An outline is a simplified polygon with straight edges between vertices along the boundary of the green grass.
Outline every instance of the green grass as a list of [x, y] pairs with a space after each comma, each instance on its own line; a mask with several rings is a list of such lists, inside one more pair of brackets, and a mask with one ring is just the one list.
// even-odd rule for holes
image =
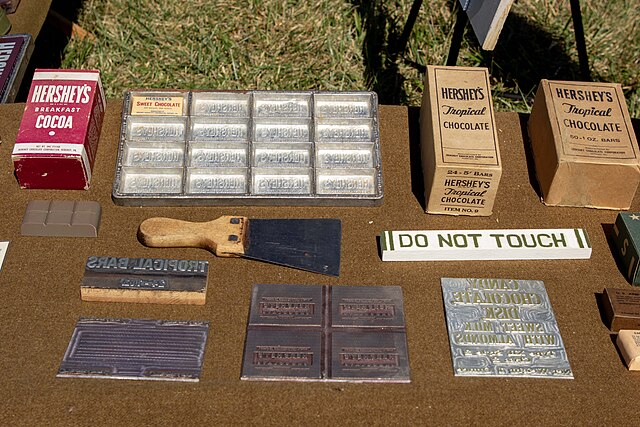
[[[394, 49], [408, 15], [412, 0], [318, 0], [314, 2], [286, 0], [196, 0], [192, 1], [86, 0], [77, 22], [96, 36], [96, 42], [71, 40], [65, 51], [62, 66], [66, 68], [100, 68], [108, 97], [119, 97], [125, 89], [135, 88], [259, 89], [270, 90], [377, 90], [383, 104], [420, 105], [424, 65], [443, 64], [447, 57], [455, 16], [452, 10], [456, 0], [425, 0], [405, 52], [396, 56]], [[457, 65], [490, 67], [496, 108], [528, 112], [540, 78], [580, 80], [568, 0], [528, 0], [515, 3], [494, 53], [480, 50], [472, 30], [468, 25]], [[582, 7], [592, 78], [597, 81], [622, 83], [632, 117], [640, 117], [640, 7], [637, 0], [583, 1]]]

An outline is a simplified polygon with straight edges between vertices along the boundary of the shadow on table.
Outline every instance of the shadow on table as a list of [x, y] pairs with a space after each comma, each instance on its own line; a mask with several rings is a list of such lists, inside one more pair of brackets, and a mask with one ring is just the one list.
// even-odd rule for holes
[[[55, 69], [60, 68], [65, 48], [69, 42], [70, 36], [60, 29], [60, 24], [50, 13], [47, 17], [41, 30], [35, 42], [34, 49], [28, 66], [20, 88], [16, 98], [16, 102], [25, 102], [27, 97], [35, 69], [38, 68], [50, 68]], [[84, 0], [53, 0], [51, 9], [64, 17], [70, 22], [76, 22]]]
[[408, 116], [410, 160], [411, 184], [411, 188], [414, 195], [425, 211], [426, 208], [425, 191], [421, 157], [420, 134], [420, 128], [419, 123], [420, 111], [420, 107], [408, 107]]
[[526, 160], [529, 183], [540, 199], [542, 196], [541, 190], [537, 178], [535, 170], [535, 165], [531, 143], [529, 138], [527, 126], [530, 114], [524, 113], [518, 113], [522, 138], [524, 146], [524, 152]]

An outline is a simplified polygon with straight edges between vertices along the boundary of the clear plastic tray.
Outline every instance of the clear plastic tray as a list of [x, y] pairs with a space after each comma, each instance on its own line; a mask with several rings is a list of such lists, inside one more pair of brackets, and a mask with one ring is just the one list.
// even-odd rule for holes
[[115, 203], [128, 206], [263, 205], [373, 206], [381, 204], [383, 196], [377, 94], [370, 92], [191, 91], [177, 90], [136, 90], [125, 93], [119, 148], [112, 196]]

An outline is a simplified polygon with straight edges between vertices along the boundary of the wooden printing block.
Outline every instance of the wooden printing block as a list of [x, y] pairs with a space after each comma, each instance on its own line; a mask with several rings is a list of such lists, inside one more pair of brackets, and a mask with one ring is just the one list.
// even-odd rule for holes
[[105, 257], [91, 256], [87, 261], [81, 288], [81, 299], [86, 301], [121, 302], [204, 305], [206, 301], [206, 290], [208, 275], [208, 261], [166, 259]]

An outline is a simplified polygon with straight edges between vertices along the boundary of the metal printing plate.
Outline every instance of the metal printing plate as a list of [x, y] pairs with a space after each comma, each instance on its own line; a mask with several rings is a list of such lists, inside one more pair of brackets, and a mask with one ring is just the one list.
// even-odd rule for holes
[[529, 280], [442, 278], [441, 282], [455, 376], [574, 378], [543, 281]]
[[249, 380], [345, 381], [354, 382], [410, 382], [402, 292], [399, 286], [349, 286], [269, 285], [254, 285], [252, 295], [242, 373], [242, 379]]
[[[374, 92], [220, 91], [154, 90], [138, 90], [125, 92], [120, 138], [112, 196], [115, 204], [133, 206], [285, 205], [290, 206], [375, 206], [383, 203], [382, 165], [377, 96]], [[231, 168], [244, 168], [241, 172], [229, 172]]]
[[346, 331], [332, 332], [331, 378], [334, 380], [386, 382], [410, 382], [408, 353], [405, 332], [362, 331], [358, 332]]
[[309, 326], [322, 327], [322, 321], [324, 309], [323, 304], [323, 286], [293, 285], [254, 285], [252, 295], [249, 322], [249, 326]]
[[250, 380], [295, 380], [304, 381], [321, 379], [321, 351], [322, 335], [321, 331], [275, 330], [260, 329], [262, 330], [249, 330], [247, 334], [241, 379]]
[[333, 286], [331, 294], [331, 327], [384, 328], [405, 328], [403, 305], [402, 289], [397, 286]]
[[198, 381], [200, 376], [208, 331], [208, 322], [190, 321], [172, 321], [137, 319], [105, 319], [81, 318], [77, 323], [59, 370], [56, 377], [125, 379], [146, 380], [188, 381]]

